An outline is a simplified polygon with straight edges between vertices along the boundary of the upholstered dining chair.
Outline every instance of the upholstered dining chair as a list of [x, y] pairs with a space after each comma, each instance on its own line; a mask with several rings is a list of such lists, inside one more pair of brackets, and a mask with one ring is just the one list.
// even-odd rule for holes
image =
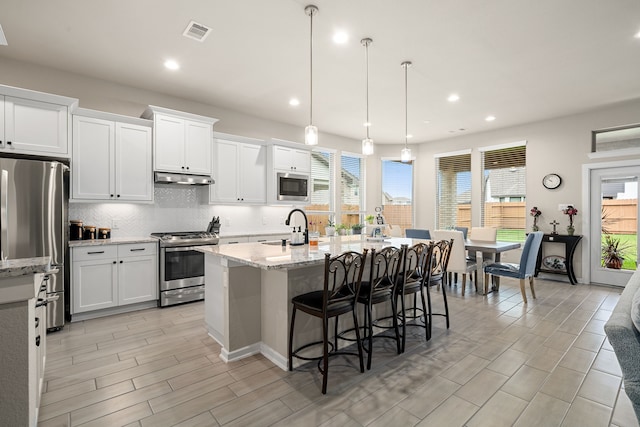
[[[524, 304], [528, 303], [525, 290], [525, 279], [529, 279], [530, 288], [533, 298], [536, 298], [534, 287], [534, 278], [536, 261], [544, 233], [540, 232], [533, 232], [528, 235], [521, 255], [520, 264], [504, 263], [494, 263], [484, 266], [485, 279], [484, 277], [485, 294], [487, 293], [489, 280], [490, 276], [509, 277], [520, 280], [520, 288]], [[499, 282], [496, 281], [495, 290], [499, 290]]]
[[459, 227], [457, 226], [453, 228], [455, 229], [455, 230], [463, 232], [464, 239], [466, 240], [468, 236], [468, 227]]
[[[368, 249], [364, 249], [362, 254], [351, 251], [332, 257], [327, 253], [325, 257], [323, 289], [302, 294], [292, 298], [293, 311], [291, 317], [288, 354], [289, 358], [288, 363], [289, 370], [293, 370], [293, 357], [305, 360], [318, 360], [318, 368], [322, 375], [322, 393], [326, 395], [328, 375], [328, 361], [330, 356], [341, 354], [355, 355], [359, 357], [360, 371], [364, 373], [363, 351], [355, 308], [356, 301], [361, 283], [366, 257]], [[357, 352], [345, 350], [341, 350], [328, 340], [329, 318], [334, 318], [351, 312], [355, 327]], [[322, 320], [322, 341], [305, 344], [294, 350], [293, 345], [296, 314], [297, 309]], [[308, 357], [300, 354], [304, 349], [322, 343], [322, 357]]]
[[462, 295], [465, 295], [466, 282], [467, 274], [473, 273], [473, 281], [477, 290], [477, 266], [476, 262], [468, 259], [466, 255], [464, 235], [462, 231], [450, 230], [434, 230], [432, 233], [433, 238], [438, 241], [443, 240], [453, 241], [448, 263], [446, 270], [450, 278], [452, 273], [460, 273], [462, 276]]
[[425, 229], [406, 229], [405, 232], [405, 237], [409, 238], [424, 239], [428, 240], [432, 238], [431, 237], [429, 230]]

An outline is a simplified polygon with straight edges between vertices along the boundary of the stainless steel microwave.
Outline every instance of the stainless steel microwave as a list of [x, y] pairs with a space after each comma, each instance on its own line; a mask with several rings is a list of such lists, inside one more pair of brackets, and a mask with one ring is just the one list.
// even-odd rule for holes
[[277, 179], [277, 201], [286, 201], [309, 202], [309, 197], [308, 191], [309, 185], [309, 175], [296, 174], [285, 172], [277, 172], [276, 181]]

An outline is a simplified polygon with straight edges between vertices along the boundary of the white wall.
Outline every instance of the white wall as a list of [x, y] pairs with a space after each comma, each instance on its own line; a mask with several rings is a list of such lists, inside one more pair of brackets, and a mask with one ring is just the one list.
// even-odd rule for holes
[[[556, 209], [559, 203], [572, 203], [580, 209], [582, 205], [582, 189], [581, 166], [586, 163], [598, 163], [589, 159], [592, 130], [640, 122], [640, 98], [571, 116], [431, 142], [411, 145], [415, 159], [415, 227], [433, 228], [435, 224], [435, 187], [434, 154], [472, 148], [472, 162], [479, 165], [478, 147], [489, 146], [527, 140], [527, 207], [537, 206], [544, 213], [539, 221], [542, 231], [551, 231], [549, 223], [555, 219], [565, 227], [569, 219]], [[296, 141], [303, 140], [303, 128], [261, 119], [212, 105], [206, 105], [157, 93], [20, 62], [3, 59], [0, 65], [0, 83], [79, 98], [82, 107], [138, 117], [148, 104], [157, 105], [217, 118], [216, 131], [263, 139], [274, 138]], [[202, 229], [214, 214], [230, 218], [230, 225], [223, 230], [280, 229], [278, 218], [286, 214], [289, 208], [209, 206], [200, 204], [194, 189], [156, 189], [156, 201], [154, 205], [130, 205], [126, 207], [107, 204], [73, 205], [70, 209], [73, 216], [105, 226], [115, 217], [126, 219], [117, 234], [133, 233], [137, 234], [160, 229]], [[367, 188], [366, 193], [367, 211], [372, 212], [381, 202], [380, 157], [399, 157], [401, 145], [376, 145], [375, 155], [366, 159]], [[324, 147], [360, 153], [360, 141], [321, 133], [320, 144]], [[560, 174], [564, 180], [558, 190], [546, 190], [542, 185], [542, 176], [552, 172]], [[575, 219], [577, 235], [587, 231], [588, 214], [581, 211]], [[479, 215], [474, 213], [474, 226], [479, 224]], [[473, 192], [479, 197], [479, 179]], [[580, 271], [580, 255], [575, 270]], [[265, 226], [261, 224], [263, 215], [267, 218]], [[527, 216], [527, 225], [531, 226], [532, 218]]]

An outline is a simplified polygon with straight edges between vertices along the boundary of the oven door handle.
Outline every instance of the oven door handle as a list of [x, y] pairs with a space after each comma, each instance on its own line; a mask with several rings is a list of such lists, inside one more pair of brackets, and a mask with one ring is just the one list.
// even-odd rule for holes
[[164, 248], [165, 252], [174, 252], [191, 251], [196, 250], [194, 249], [198, 246], [190, 246], [188, 247], [170, 247]]

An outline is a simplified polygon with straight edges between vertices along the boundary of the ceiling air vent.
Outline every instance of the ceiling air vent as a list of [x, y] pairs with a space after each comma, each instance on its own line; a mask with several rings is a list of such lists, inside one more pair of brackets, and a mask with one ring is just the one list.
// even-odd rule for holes
[[205, 26], [194, 21], [191, 21], [183, 33], [184, 36], [198, 41], [203, 42], [207, 37], [210, 33], [211, 29]]

